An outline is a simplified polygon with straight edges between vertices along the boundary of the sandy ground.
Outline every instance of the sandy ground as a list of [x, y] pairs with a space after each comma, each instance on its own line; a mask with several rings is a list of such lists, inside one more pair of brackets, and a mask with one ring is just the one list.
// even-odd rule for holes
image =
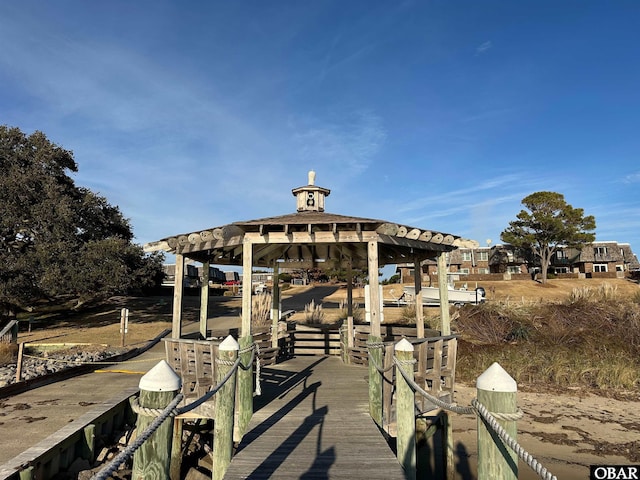
[[[518, 423], [518, 443], [546, 468], [560, 479], [568, 480], [589, 478], [589, 465], [640, 464], [640, 410], [638, 401], [618, 400], [595, 395], [567, 392], [562, 394], [554, 393], [537, 393], [518, 391], [518, 407], [524, 412], [524, 416]], [[469, 470], [475, 473], [467, 474], [464, 462], [459, 466], [459, 479], [475, 478], [477, 455], [477, 420], [475, 416], [451, 414], [455, 443], [459, 458], [468, 455]], [[476, 395], [475, 385], [457, 385], [456, 402], [462, 406], [469, 406]], [[522, 460], [519, 465], [519, 478], [524, 479], [540, 478]]]

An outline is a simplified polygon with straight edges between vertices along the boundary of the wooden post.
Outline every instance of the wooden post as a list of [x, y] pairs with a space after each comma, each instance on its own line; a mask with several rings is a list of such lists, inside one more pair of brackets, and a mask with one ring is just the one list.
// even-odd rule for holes
[[239, 354], [241, 359], [242, 365], [250, 367], [246, 370], [240, 368], [237, 374], [238, 410], [236, 413], [236, 426], [234, 430], [234, 440], [239, 442], [245, 433], [253, 414], [253, 389], [254, 385], [253, 378], [253, 363], [251, 362], [252, 352], [250, 348], [253, 343], [253, 337], [249, 335], [240, 338], [239, 342], [241, 353]]
[[379, 280], [378, 241], [368, 241], [368, 270], [369, 284], [371, 327], [371, 335], [378, 337], [381, 335], [381, 306], [379, 287]]
[[437, 261], [438, 283], [440, 298], [441, 335], [446, 336], [451, 334], [449, 308], [447, 275], [446, 256], [446, 252], [441, 252], [438, 256]]
[[95, 424], [90, 424], [85, 426], [83, 430], [83, 442], [80, 448], [80, 454], [81, 458], [88, 460], [91, 464], [95, 458], [95, 431], [96, 427]]
[[16, 382], [20, 382], [21, 381], [22, 369], [23, 360], [24, 346], [24, 342], [20, 342], [19, 345], [17, 362], [16, 371]]
[[204, 261], [202, 267], [202, 281], [200, 299], [199, 326], [200, 335], [204, 339], [208, 337], [207, 330], [208, 311], [209, 295], [209, 275], [210, 261]]
[[[347, 333], [346, 331], [347, 338], [347, 348], [353, 348], [354, 344], [354, 330], [353, 307], [353, 272], [351, 262], [349, 262], [347, 274]], [[347, 351], [347, 359], [350, 358]]]
[[424, 324], [423, 299], [422, 290], [422, 279], [421, 262], [419, 257], [415, 254], [414, 259], [414, 284], [416, 308], [416, 334], [417, 338], [424, 338], [424, 333], [425, 329]]
[[121, 347], [124, 347], [126, 343], [126, 335], [128, 332], [128, 326], [129, 310], [126, 308], [122, 308], [121, 311], [120, 327], [121, 339]]
[[383, 350], [381, 337], [370, 334], [368, 338], [369, 352], [368, 362], [369, 380], [369, 403], [370, 415], [377, 424], [382, 428], [382, 376], [379, 372], [376, 367], [382, 368], [382, 354]]
[[[516, 453], [504, 445], [482, 418], [478, 416], [477, 424], [478, 434], [478, 480], [500, 479], [507, 480], [515, 480], [518, 476], [518, 459]], [[514, 379], [497, 363], [493, 363], [477, 380], [477, 396], [478, 402], [485, 406], [490, 413], [510, 413], [515, 414], [517, 410], [516, 400], [517, 394], [517, 385]], [[517, 433], [517, 426], [515, 421], [508, 421], [498, 420], [498, 422], [515, 441]]]
[[[219, 480], [223, 478], [232, 458], [234, 421], [234, 414], [236, 383], [235, 375], [232, 375], [226, 383], [217, 393], [214, 427], [213, 452], [213, 465], [212, 480]], [[217, 379], [219, 383], [232, 367], [232, 363], [237, 359], [239, 347], [238, 343], [233, 337], [229, 336], [219, 345], [219, 355], [217, 369]]]
[[181, 338], [182, 303], [184, 284], [184, 256], [181, 254], [176, 254], [175, 276], [173, 302], [172, 329], [172, 338]]
[[443, 462], [445, 469], [445, 476], [446, 480], [455, 480], [456, 475], [455, 454], [455, 448], [453, 438], [453, 432], [452, 417], [444, 408], [439, 415], [441, 423], [443, 442], [442, 442], [444, 451], [443, 454]]
[[32, 480], [34, 477], [34, 470], [35, 470], [33, 466], [29, 466], [29, 467], [22, 469], [19, 473], [19, 480]]
[[247, 336], [252, 334], [251, 328], [252, 310], [252, 255], [253, 245], [250, 238], [245, 236], [243, 242], [243, 248], [242, 252], [243, 260], [242, 297], [242, 315], [241, 336]]
[[[132, 480], [167, 479], [170, 474], [171, 453], [173, 421], [170, 417], [161, 425], [134, 454], [133, 463]], [[162, 360], [142, 377], [139, 383], [140, 393], [139, 402], [141, 407], [153, 409], [164, 409], [175, 397], [180, 390], [181, 383], [179, 377], [166, 361]], [[139, 433], [145, 431], [155, 418], [139, 413], [136, 428]]]
[[[399, 371], [396, 375], [397, 415], [397, 456], [399, 463], [403, 466], [407, 480], [412, 480], [416, 478], [416, 448], [415, 437], [416, 433], [415, 408], [415, 395], [412, 388]], [[395, 345], [395, 354], [401, 365], [397, 368], [402, 368], [409, 378], [414, 379], [413, 358], [414, 348], [409, 341], [404, 338]]]
[[173, 430], [171, 450], [170, 473], [170, 480], [181, 480], [182, 460], [182, 439], [184, 427], [184, 420], [181, 418], [173, 418]]
[[280, 317], [280, 292], [278, 275], [279, 277], [279, 266], [277, 260], [274, 262], [273, 273], [272, 300], [271, 316], [272, 320], [271, 335], [271, 344], [272, 348], [278, 348], [278, 328]]

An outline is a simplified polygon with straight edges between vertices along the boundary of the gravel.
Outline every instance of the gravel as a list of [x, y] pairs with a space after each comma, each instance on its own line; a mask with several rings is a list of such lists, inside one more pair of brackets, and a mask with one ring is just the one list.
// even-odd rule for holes
[[[22, 370], [21, 380], [28, 380], [36, 377], [50, 374], [81, 365], [86, 364], [99, 362], [120, 354], [124, 353], [126, 349], [111, 347], [100, 349], [93, 347], [87, 349], [80, 347], [73, 347], [57, 351], [29, 351], [23, 355]], [[16, 382], [16, 373], [17, 367], [16, 363], [0, 366], [0, 388]]]

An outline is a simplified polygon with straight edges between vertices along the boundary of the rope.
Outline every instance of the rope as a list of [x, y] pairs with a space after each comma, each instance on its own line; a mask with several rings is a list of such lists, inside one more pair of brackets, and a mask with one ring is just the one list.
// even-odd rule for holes
[[158, 429], [167, 418], [173, 414], [177, 406], [184, 396], [179, 393], [167, 406], [160, 415], [151, 422], [145, 431], [138, 435], [134, 442], [126, 448], [105, 466], [102, 470], [92, 477], [92, 480], [105, 480], [113, 474], [117, 470], [119, 466], [132, 456], [137, 449]]
[[[401, 374], [405, 380], [411, 387], [415, 391], [419, 393], [437, 406], [446, 410], [461, 414], [476, 414], [485, 420], [486, 425], [494, 430], [504, 444], [512, 450], [522, 460], [539, 476], [544, 480], [557, 480], [556, 476], [552, 474], [530, 454], [514, 440], [498, 422], [498, 420], [507, 421], [517, 421], [523, 417], [523, 412], [519, 409], [514, 413], [507, 413], [489, 412], [486, 407], [476, 399], [473, 399], [470, 407], [460, 407], [452, 403], [445, 402], [430, 394], [423, 389], [405, 372], [403, 368], [399, 368]], [[412, 364], [416, 361], [403, 361], [399, 360], [394, 356], [394, 365], [400, 366]]]
[[227, 364], [231, 363], [232, 367], [225, 375], [215, 387], [197, 400], [180, 408], [176, 408], [184, 398], [183, 394], [178, 393], [166, 408], [162, 409], [153, 409], [140, 406], [138, 397], [133, 397], [130, 401], [133, 411], [138, 414], [152, 417], [156, 417], [147, 428], [147, 429], [138, 436], [135, 441], [114, 458], [110, 463], [94, 476], [91, 480], [106, 480], [123, 463], [132, 456], [135, 452], [159, 427], [168, 417], [174, 417], [195, 409], [200, 405], [216, 394], [235, 372], [240, 364], [240, 357], [233, 362], [225, 361], [218, 362], [222, 364]]
[[260, 349], [258, 343], [254, 343], [255, 349], [254, 355], [256, 359], [256, 385], [254, 393], [254, 396], [261, 396], [261, 372]]
[[[387, 372], [394, 368], [393, 364], [386, 368], [386, 369], [379, 366], [375, 360], [369, 354], [369, 361], [378, 372], [382, 375]], [[380, 349], [385, 347], [385, 344], [380, 342], [372, 342], [367, 344], [368, 350], [375, 349]]]
[[[460, 407], [453, 403], [446, 402], [430, 394], [423, 389], [405, 372], [403, 368], [399, 368], [400, 373], [413, 390], [419, 393], [437, 406], [446, 410], [461, 414], [472, 414], [476, 411], [471, 407]], [[403, 364], [394, 355], [393, 361], [393, 365], [401, 366]]]
[[504, 444], [517, 454], [516, 455], [538, 474], [544, 480], [557, 480], [556, 476], [552, 474], [530, 454], [513, 439], [497, 421], [497, 415], [490, 413], [477, 399], [473, 399], [472, 405], [480, 416], [485, 420], [486, 424], [494, 430]]

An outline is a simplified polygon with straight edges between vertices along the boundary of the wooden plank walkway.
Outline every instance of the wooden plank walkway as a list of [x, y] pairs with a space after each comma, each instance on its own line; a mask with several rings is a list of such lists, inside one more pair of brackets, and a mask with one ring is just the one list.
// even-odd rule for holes
[[393, 452], [368, 413], [368, 370], [363, 367], [344, 365], [338, 357], [297, 357], [280, 364], [264, 368], [261, 375], [263, 395], [255, 398], [255, 412], [248, 430], [239, 447], [224, 478], [228, 480], [241, 479], [355, 479], [359, 478], [392, 480], [406, 478]]

